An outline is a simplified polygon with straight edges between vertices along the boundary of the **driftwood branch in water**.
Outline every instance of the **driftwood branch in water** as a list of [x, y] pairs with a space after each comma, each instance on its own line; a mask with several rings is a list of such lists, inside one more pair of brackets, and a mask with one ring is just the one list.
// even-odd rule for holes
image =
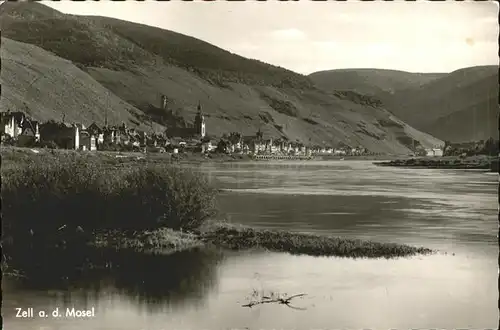
[[300, 293], [302, 294], [297, 294], [289, 297], [287, 298], [277, 298], [273, 299], [273, 298], [267, 296], [263, 297], [260, 301], [253, 301], [247, 304], [242, 305], [242, 307], [248, 307], [250, 308], [256, 305], [270, 303], [274, 303], [283, 304], [287, 306], [288, 307], [299, 310], [305, 310], [305, 308], [293, 307], [295, 306], [290, 305], [291, 300], [294, 298], [301, 297], [307, 295], [304, 293]]

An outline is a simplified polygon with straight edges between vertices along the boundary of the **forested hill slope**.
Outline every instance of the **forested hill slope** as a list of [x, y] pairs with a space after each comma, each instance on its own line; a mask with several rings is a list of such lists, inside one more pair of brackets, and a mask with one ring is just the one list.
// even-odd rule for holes
[[0, 55], [2, 60], [2, 68], [0, 76], [0, 82], [2, 87], [1, 102], [2, 112], [8, 109], [22, 111], [38, 120], [47, 120], [51, 119], [70, 122], [82, 122], [87, 125], [94, 121], [103, 123], [106, 111], [109, 124], [133, 123], [144, 129], [149, 128], [135, 119], [142, 114], [142, 111], [127, 103], [104, 87], [87, 73], [81, 70], [72, 63], [40, 48], [32, 45], [15, 41], [1, 37]]

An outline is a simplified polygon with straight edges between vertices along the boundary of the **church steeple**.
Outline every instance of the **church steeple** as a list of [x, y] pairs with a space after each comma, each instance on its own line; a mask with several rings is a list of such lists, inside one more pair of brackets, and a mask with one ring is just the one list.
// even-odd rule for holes
[[205, 137], [206, 133], [205, 121], [204, 117], [202, 113], [201, 103], [199, 101], [198, 104], [197, 109], [198, 111], [195, 118], [194, 124], [196, 131], [197, 134], [203, 138]]
[[263, 138], [263, 131], [262, 133], [260, 126], [256, 134], [256, 136], [258, 140], [262, 140]]
[[161, 98], [161, 103], [162, 109], [166, 110], [168, 106], [168, 99], [166, 95], [162, 95]]

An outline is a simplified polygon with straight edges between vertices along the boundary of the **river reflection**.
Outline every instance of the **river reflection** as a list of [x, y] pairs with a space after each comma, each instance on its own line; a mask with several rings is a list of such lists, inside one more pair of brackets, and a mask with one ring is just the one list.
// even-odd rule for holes
[[[223, 258], [219, 251], [206, 249], [196, 249], [167, 255], [105, 250], [97, 250], [89, 248], [84, 251], [62, 251], [45, 259], [43, 267], [37, 267], [28, 260], [24, 266], [16, 265], [28, 278], [9, 279], [3, 283], [5, 292], [12, 292], [38, 295], [42, 292], [47, 292], [54, 306], [74, 306], [80, 309], [102, 309], [102, 303], [106, 304], [118, 297], [124, 297], [130, 302], [150, 312], [183, 305], [202, 305], [207, 294], [217, 287], [217, 266]], [[69, 262], [70, 255], [86, 255], [85, 260]], [[7, 309], [4, 316], [13, 317], [14, 309]], [[38, 306], [29, 305], [35, 308], [46, 307], [43, 298]], [[90, 268], [83, 263], [88, 260], [93, 261]]]
[[[439, 249], [436, 255], [393, 260], [360, 260], [298, 256], [277, 253], [198, 250], [160, 256], [84, 251], [71, 255], [41, 259], [47, 267], [26, 267], [39, 276], [27, 281], [3, 280], [4, 297], [3, 312], [6, 329], [86, 329], [172, 330], [177, 329], [335, 329], [442, 328], [492, 329], [498, 326], [498, 292], [497, 193], [498, 177], [481, 171], [413, 170], [375, 167], [368, 162], [321, 162], [206, 164], [200, 167], [222, 191], [218, 203], [232, 221], [267, 228], [276, 228], [413, 244]], [[96, 317], [88, 320], [60, 319], [20, 319], [15, 317], [15, 307], [63, 308], [72, 306], [77, 308], [96, 307]], [[294, 306], [306, 308], [302, 311], [273, 304], [256, 306], [250, 309], [242, 307], [254, 290], [267, 294], [274, 292], [292, 294], [307, 293], [305, 297], [294, 301]], [[110, 268], [83, 273], [69, 269], [70, 259], [75, 264], [87, 258], [113, 264]]]

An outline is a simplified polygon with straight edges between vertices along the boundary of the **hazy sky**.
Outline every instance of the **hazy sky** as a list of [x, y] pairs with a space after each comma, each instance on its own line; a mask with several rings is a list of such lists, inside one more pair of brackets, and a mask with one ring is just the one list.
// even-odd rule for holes
[[43, 2], [47, 5], [66, 13], [107, 16], [150, 25], [175, 31], [201, 39], [240, 55], [280, 66], [305, 74], [321, 70], [344, 68], [380, 68], [419, 72], [449, 72], [460, 68], [477, 65], [498, 64], [498, 5], [494, 2], [458, 2], [454, 1], [438, 2], [360, 2], [356, 1], [342, 2], [313, 2], [304, 0], [297, 2], [228, 2], [224, 1], [206, 2], [159, 2], [153, 1], [137, 2], [129, 1], [123, 2], [93, 1], [77, 2]]

